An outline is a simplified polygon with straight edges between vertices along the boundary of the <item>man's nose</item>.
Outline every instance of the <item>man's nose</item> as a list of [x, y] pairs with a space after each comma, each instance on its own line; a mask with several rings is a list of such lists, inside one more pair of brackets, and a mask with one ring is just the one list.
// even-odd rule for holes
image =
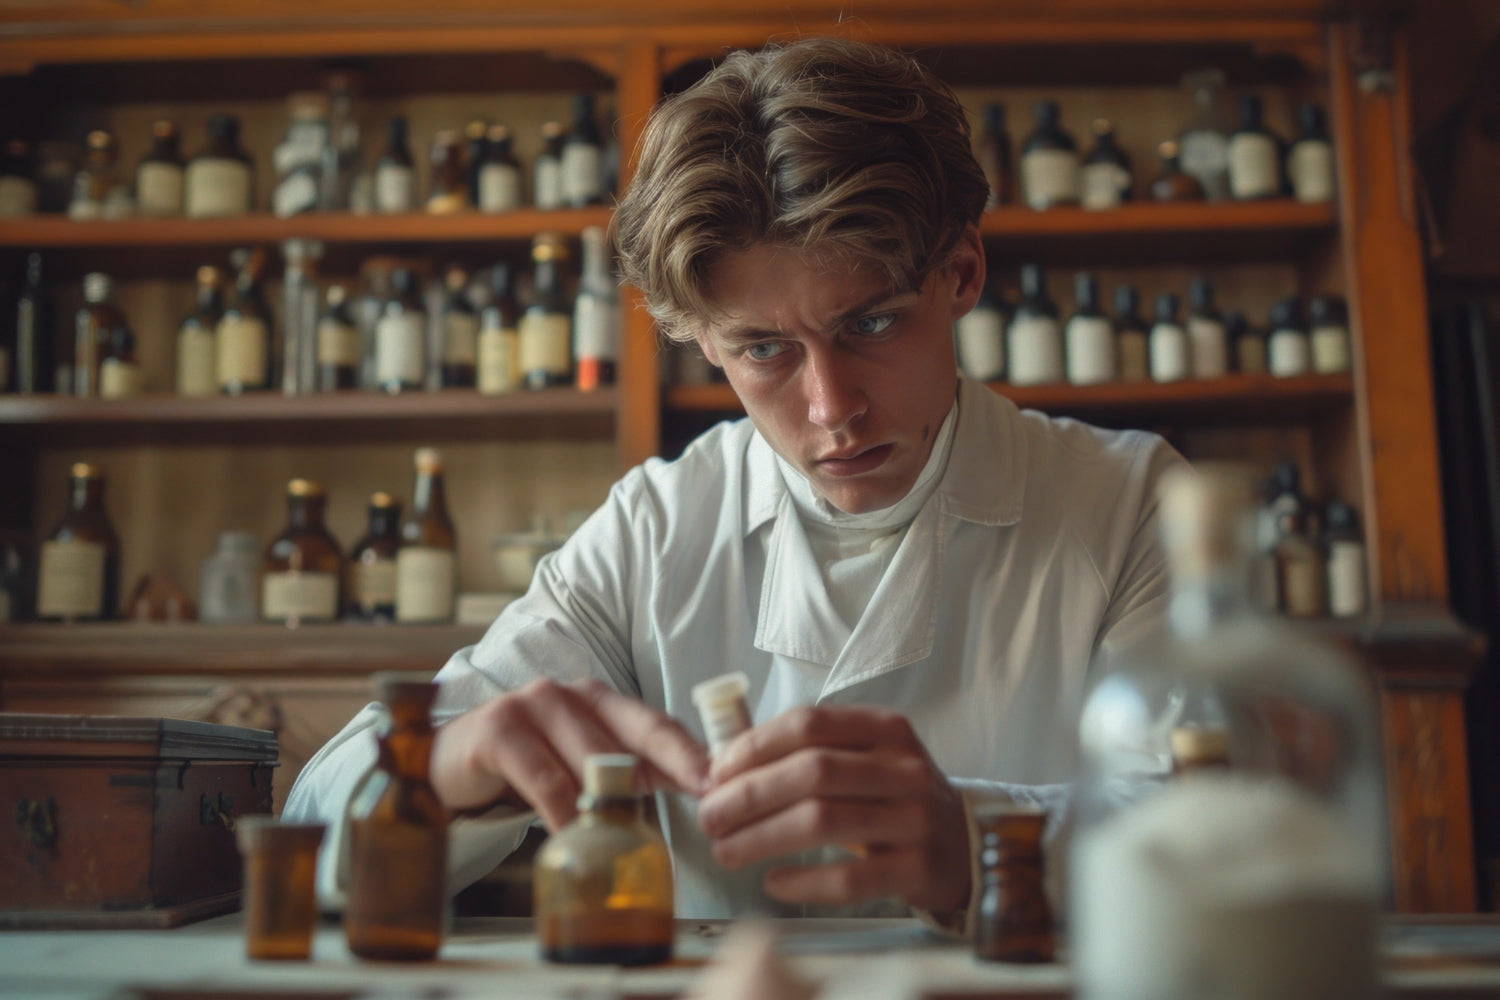
[[866, 412], [868, 404], [856, 367], [849, 358], [838, 356], [837, 352], [828, 350], [815, 350], [810, 353], [804, 372], [809, 422], [833, 434], [840, 431]]

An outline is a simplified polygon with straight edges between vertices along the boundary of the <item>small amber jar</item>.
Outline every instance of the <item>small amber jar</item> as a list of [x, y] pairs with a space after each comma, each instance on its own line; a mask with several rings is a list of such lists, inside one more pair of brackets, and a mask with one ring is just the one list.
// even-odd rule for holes
[[246, 817], [236, 823], [236, 834], [244, 865], [246, 955], [253, 959], [308, 960], [318, 916], [315, 879], [318, 851], [326, 831], [322, 824], [284, 824], [268, 817]]
[[981, 899], [974, 927], [973, 947], [976, 957], [984, 960], [1023, 963], [1051, 962], [1054, 957], [1054, 920], [1045, 889], [1042, 839], [1047, 819], [1046, 811], [1010, 805], [977, 808], [975, 818], [980, 838]]

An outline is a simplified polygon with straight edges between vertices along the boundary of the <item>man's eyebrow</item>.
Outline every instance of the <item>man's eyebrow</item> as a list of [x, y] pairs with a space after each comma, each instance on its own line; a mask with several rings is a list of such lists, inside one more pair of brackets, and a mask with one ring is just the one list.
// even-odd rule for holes
[[[891, 290], [877, 293], [837, 315], [830, 324], [830, 328], [839, 328], [853, 320], [877, 311], [882, 307], [895, 307], [906, 304], [902, 301], [920, 294], [913, 290]], [[715, 337], [727, 345], [752, 343], [782, 336], [779, 330], [762, 328], [751, 325], [728, 325], [714, 331]]]

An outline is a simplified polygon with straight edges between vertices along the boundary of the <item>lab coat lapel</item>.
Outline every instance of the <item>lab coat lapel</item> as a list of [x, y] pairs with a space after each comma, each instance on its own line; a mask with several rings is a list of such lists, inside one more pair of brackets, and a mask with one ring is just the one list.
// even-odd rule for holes
[[762, 586], [755, 641], [755, 646], [762, 651], [829, 666], [833, 665], [849, 640], [850, 630], [826, 591], [821, 571], [789, 494], [783, 492], [767, 546], [766, 569]]

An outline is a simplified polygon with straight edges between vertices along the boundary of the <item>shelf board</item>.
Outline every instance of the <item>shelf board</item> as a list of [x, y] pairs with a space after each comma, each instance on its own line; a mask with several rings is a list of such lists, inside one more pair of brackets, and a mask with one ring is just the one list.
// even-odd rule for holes
[[298, 675], [321, 673], [366, 674], [374, 670], [397, 669], [438, 670], [455, 651], [480, 639], [484, 626], [430, 625], [379, 626], [349, 623], [307, 626], [291, 629], [275, 625], [210, 625], [193, 622], [172, 624], [113, 622], [84, 624], [32, 624], [0, 626], [0, 679], [63, 675], [215, 674]]
[[1059, 265], [1142, 264], [1293, 260], [1303, 255], [1313, 244], [1336, 233], [1338, 217], [1334, 204], [1304, 204], [1286, 198], [1259, 202], [1127, 203], [1111, 210], [1095, 211], [1067, 207], [1038, 211], [1014, 205], [988, 211], [981, 221], [981, 234], [986, 238], [992, 263], [1014, 263], [1029, 259]]
[[[1353, 378], [1348, 374], [1284, 377], [1231, 375], [1224, 378], [1163, 383], [1111, 383], [1089, 386], [1062, 384], [1022, 387], [996, 382], [990, 387], [1015, 402], [1019, 407], [1080, 418], [1118, 427], [1164, 424], [1216, 424], [1292, 422], [1349, 405], [1353, 400]], [[743, 413], [743, 408], [729, 384], [715, 384], [668, 387], [664, 399], [667, 409], [684, 413]]]
[[298, 443], [415, 440], [441, 434], [445, 440], [514, 438], [529, 439], [609, 439], [614, 432], [618, 393], [614, 387], [589, 392], [565, 389], [519, 391], [499, 396], [482, 395], [473, 389], [395, 394], [352, 391], [296, 396], [257, 392], [233, 397], [187, 397], [163, 394], [123, 400], [78, 399], [54, 395], [0, 396], [0, 438], [46, 444], [206, 444], [275, 443], [292, 438]]

